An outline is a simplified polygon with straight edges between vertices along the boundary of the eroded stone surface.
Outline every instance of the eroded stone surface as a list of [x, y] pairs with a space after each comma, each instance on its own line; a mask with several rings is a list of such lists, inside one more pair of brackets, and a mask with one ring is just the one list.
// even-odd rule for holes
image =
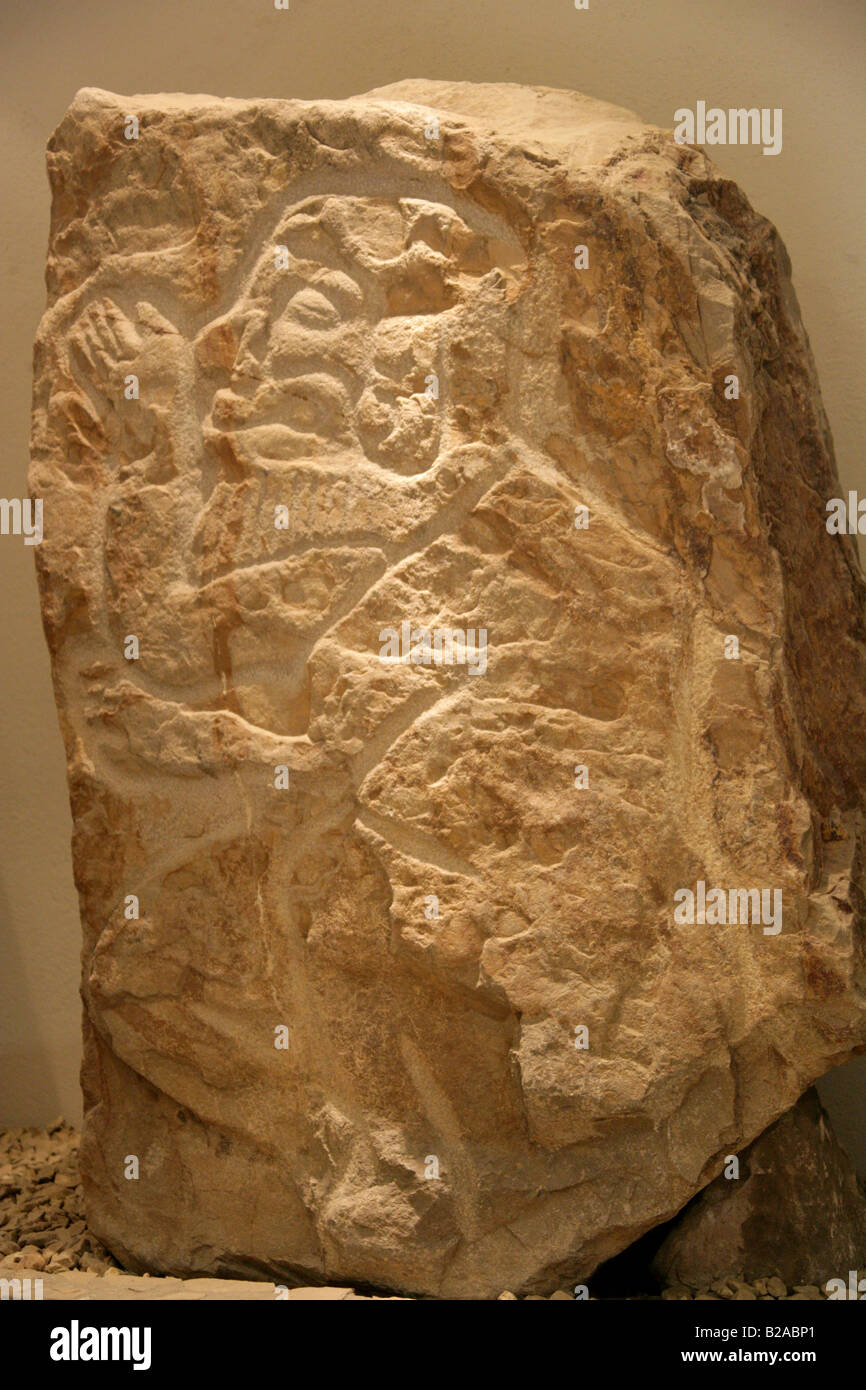
[[[46, 501], [39, 584], [70, 774], [76, 876], [84, 925], [85, 1121], [82, 1160], [89, 1225], [128, 1268], [180, 1275], [270, 1275], [470, 1298], [567, 1287], [687, 1201], [819, 1075], [866, 1041], [862, 992], [863, 584], [849, 539], [826, 534], [823, 503], [840, 490], [815, 377], [778, 235], [701, 155], [616, 108], [546, 89], [410, 83], [344, 102], [247, 101], [80, 92], [49, 145], [53, 203], [47, 308], [36, 346], [31, 490]], [[673, 894], [696, 884], [783, 891], [784, 929], [676, 925]], [[381, 661], [380, 631], [402, 624], [488, 632], [487, 669]], [[740, 659], [725, 660], [726, 636], [739, 637]]]

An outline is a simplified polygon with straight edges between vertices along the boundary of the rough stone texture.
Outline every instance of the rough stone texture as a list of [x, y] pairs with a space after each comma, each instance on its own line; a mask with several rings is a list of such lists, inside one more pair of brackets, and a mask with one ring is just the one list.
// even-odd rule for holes
[[[253, 1298], [261, 1300], [376, 1301], [374, 1296], [335, 1286], [280, 1287], [279, 1296], [273, 1282], [218, 1279], [178, 1279], [131, 1275], [120, 1269], [79, 1218], [81, 1209], [81, 1191], [77, 1178], [78, 1134], [59, 1119], [47, 1132], [33, 1128], [0, 1130], [0, 1301], [7, 1299], [222, 1299]], [[712, 1278], [711, 1288], [693, 1288], [678, 1282], [663, 1290], [662, 1300], [823, 1297], [819, 1288], [798, 1285], [792, 1295], [778, 1276], [754, 1278], [750, 1286], [738, 1277]], [[575, 1301], [572, 1289], [558, 1289], [548, 1296], [553, 1301]], [[507, 1290], [497, 1295], [500, 1301], [517, 1301], [517, 1295]], [[619, 1290], [600, 1297], [629, 1298]], [[639, 1292], [636, 1297], [653, 1301], [657, 1295]], [[646, 1269], [647, 1287], [652, 1278]]]
[[[864, 785], [864, 587], [850, 540], [826, 533], [824, 502], [839, 493], [828, 429], [779, 236], [701, 155], [619, 109], [547, 89], [413, 82], [344, 102], [303, 102], [79, 93], [48, 148], [53, 198], [47, 308], [36, 343], [31, 491], [46, 501], [39, 584], [68, 761], [83, 939], [85, 1129], [81, 1154], [89, 1225], [128, 1268], [175, 1274], [263, 1275], [468, 1298], [566, 1288], [681, 1206], [827, 1069], [864, 1045], [861, 790]], [[696, 884], [783, 890], [784, 928], [676, 926], [672, 895]], [[488, 670], [381, 662], [379, 630], [401, 624], [488, 630]], [[740, 660], [723, 659], [727, 634], [739, 636]], [[574, 766], [589, 766], [589, 788], [574, 788]], [[274, 1049], [277, 1026], [291, 1028], [289, 1050]], [[141, 1161], [139, 1180], [124, 1179], [126, 1155]], [[290, 507], [290, 529], [274, 527], [277, 505]]]
[[815, 1284], [823, 1289], [831, 1278], [848, 1279], [850, 1269], [866, 1272], [866, 1201], [850, 1161], [837, 1141], [814, 1089], [741, 1155], [739, 1179], [718, 1178], [695, 1199], [663, 1243], [654, 1260], [654, 1269], [663, 1280], [701, 1289], [731, 1274], [749, 1280], [773, 1274], [790, 1286]]

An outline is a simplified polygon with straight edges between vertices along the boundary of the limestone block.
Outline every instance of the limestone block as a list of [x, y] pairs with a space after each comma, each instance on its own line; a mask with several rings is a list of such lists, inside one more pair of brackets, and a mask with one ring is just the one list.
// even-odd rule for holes
[[88, 1225], [126, 1267], [155, 1274], [265, 1278], [467, 1299], [565, 1289], [684, 1204], [827, 1069], [866, 1045], [863, 987], [864, 587], [850, 539], [826, 529], [825, 502], [840, 492], [827, 424], [780, 237], [700, 152], [613, 106], [549, 89], [414, 81], [341, 102], [79, 92], [48, 146], [52, 205], [47, 308], [36, 339], [31, 492], [44, 500], [44, 541], [36, 548], [43, 614], [67, 756], [83, 934], [85, 1124], [81, 1155]]

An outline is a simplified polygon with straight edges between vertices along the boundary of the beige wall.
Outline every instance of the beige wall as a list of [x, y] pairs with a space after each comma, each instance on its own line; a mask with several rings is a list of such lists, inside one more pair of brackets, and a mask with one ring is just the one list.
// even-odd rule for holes
[[[866, 7], [863, 0], [590, 0], [587, 12], [567, 0], [292, 0], [288, 13], [275, 11], [272, 0], [57, 0], [33, 6], [3, 0], [0, 43], [4, 73], [0, 94], [2, 321], [0, 496], [23, 496], [28, 448], [31, 344], [44, 301], [43, 274], [49, 207], [44, 145], [78, 87], [97, 86], [123, 93], [187, 90], [228, 96], [343, 97], [410, 76], [525, 83], [570, 88], [628, 107], [651, 122], [671, 127], [675, 109], [705, 98], [710, 104], [783, 108], [783, 151], [774, 159], [753, 148], [716, 148], [716, 162], [778, 226], [792, 256], [796, 285], [819, 369], [844, 486], [866, 490], [862, 449], [866, 402], [861, 385], [866, 347], [866, 268], [862, 252], [866, 210], [863, 133], [866, 128]], [[69, 850], [70, 827], [63, 759], [39, 618], [32, 551], [17, 537], [0, 537], [0, 649], [3, 659], [0, 758], [3, 821], [0, 839], [0, 1123], [35, 1123], [79, 1115], [78, 921]], [[839, 1131], [866, 1172], [866, 1060], [841, 1069], [823, 1086]]]

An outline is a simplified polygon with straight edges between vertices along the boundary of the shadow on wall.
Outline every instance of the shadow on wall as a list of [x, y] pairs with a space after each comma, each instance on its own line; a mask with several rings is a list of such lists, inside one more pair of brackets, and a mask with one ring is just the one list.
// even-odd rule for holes
[[859, 1175], [866, 1177], [866, 1112], [863, 1105], [863, 1098], [866, 1093], [866, 1055], [853, 1059], [830, 1072], [815, 1084], [822, 1102], [829, 1113], [839, 1143], [846, 1149]]
[[40, 1025], [40, 1010], [32, 997], [24, 963], [12, 925], [12, 911], [4, 886], [0, 882], [0, 977], [4, 985], [0, 998], [0, 1054], [4, 1060], [0, 1075], [0, 1126], [32, 1123], [32, 1114], [21, 1114], [22, 1098], [38, 1098], [38, 1107], [31, 1103], [30, 1110], [38, 1109], [41, 1114], [60, 1115], [62, 1108], [57, 1081], [56, 1059]]

